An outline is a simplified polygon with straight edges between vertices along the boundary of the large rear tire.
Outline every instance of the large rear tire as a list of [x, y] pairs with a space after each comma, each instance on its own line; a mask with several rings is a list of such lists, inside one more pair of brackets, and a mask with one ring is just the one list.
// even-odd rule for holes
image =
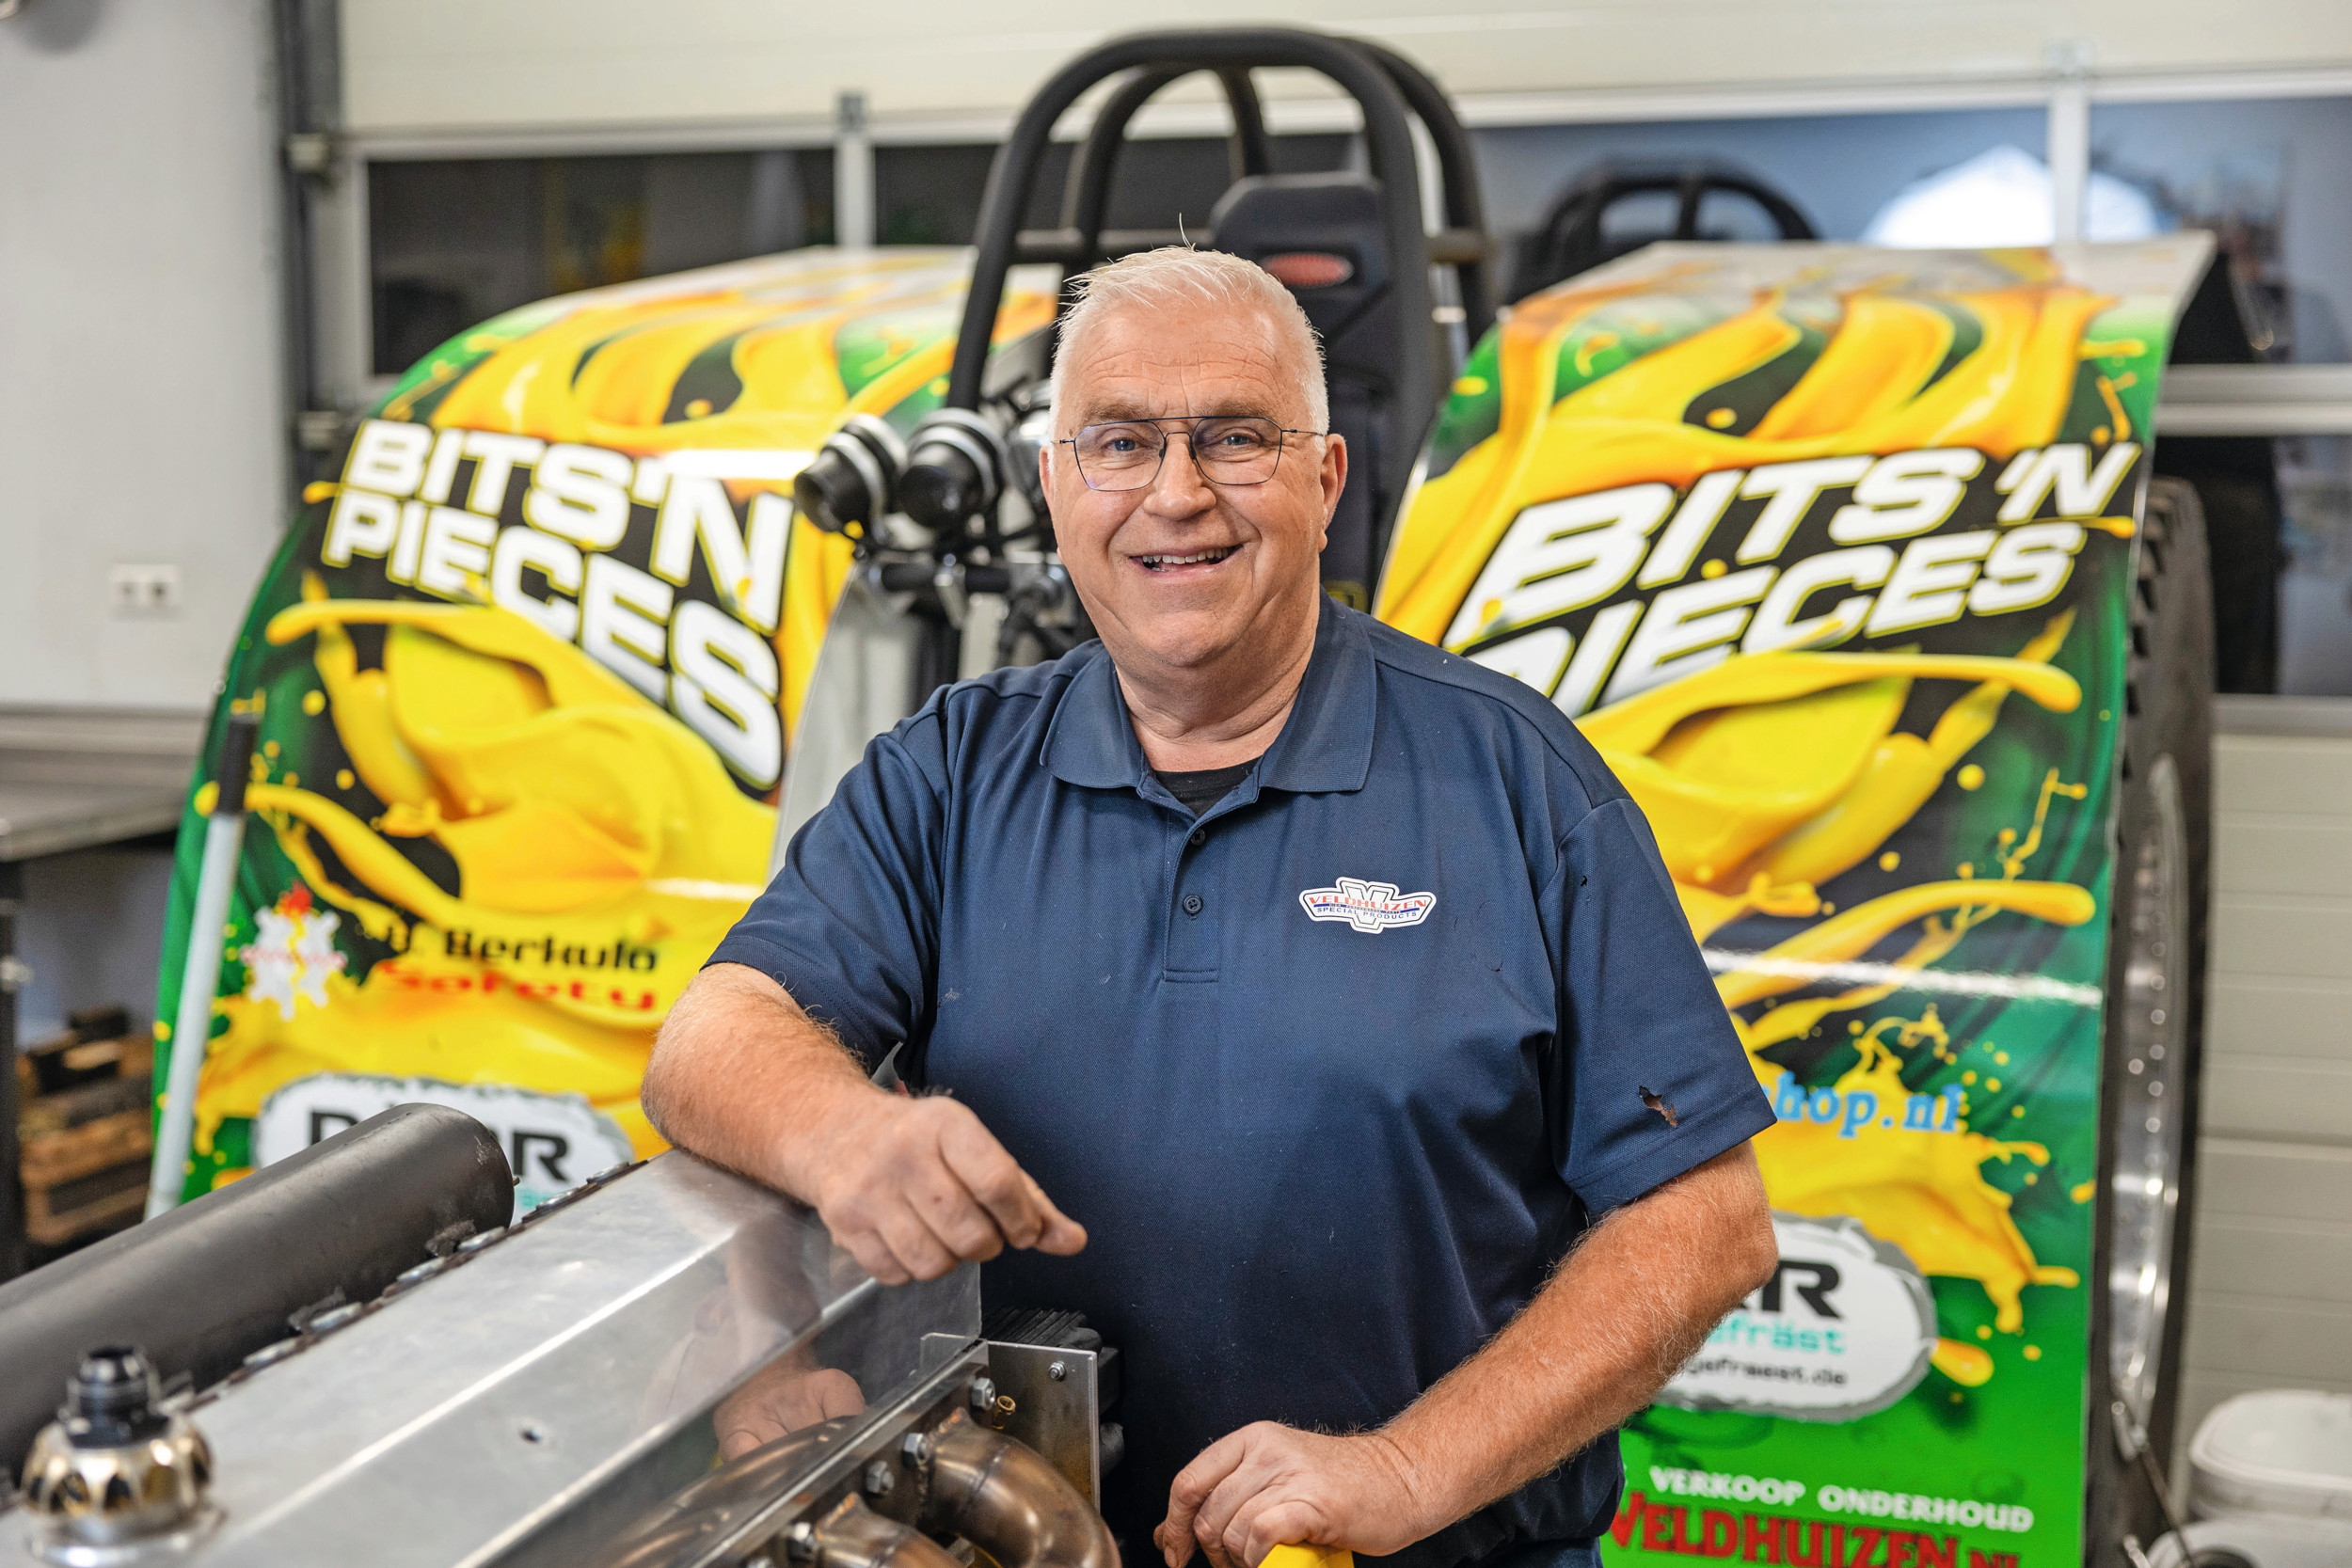
[[2150, 483], [2131, 599], [2129, 656], [2103, 1053], [2087, 1459], [2086, 1563], [2103, 1568], [2123, 1564], [2122, 1537], [2153, 1542], [2165, 1529], [2159, 1502], [2114, 1413], [2119, 1402], [2162, 1468], [2173, 1448], [2195, 1186], [2207, 918], [2214, 633], [2204, 520], [2197, 494], [2185, 482], [2159, 477]]

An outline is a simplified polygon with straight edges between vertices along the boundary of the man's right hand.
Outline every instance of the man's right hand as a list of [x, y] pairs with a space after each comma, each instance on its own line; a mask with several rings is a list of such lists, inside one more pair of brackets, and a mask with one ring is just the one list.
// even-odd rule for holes
[[912, 1098], [860, 1085], [828, 1094], [828, 1113], [798, 1152], [785, 1154], [787, 1187], [812, 1202], [834, 1237], [878, 1280], [890, 1285], [942, 1276], [962, 1261], [985, 1261], [1010, 1245], [1064, 1257], [1078, 1252], [1088, 1241], [1085, 1229], [1061, 1212], [966, 1106], [945, 1097]]
[[815, 1207], [835, 1241], [884, 1285], [940, 1277], [963, 1260], [987, 1260], [1009, 1245], [1067, 1256], [1085, 1246], [1085, 1229], [1060, 1212], [969, 1109], [946, 1097], [912, 1098], [875, 1087], [859, 1063], [771, 977], [743, 966], [723, 963], [703, 969], [673, 1008], [659, 1036], [644, 1084], [643, 1101], [651, 1119], [672, 1142], [766, 1182]]

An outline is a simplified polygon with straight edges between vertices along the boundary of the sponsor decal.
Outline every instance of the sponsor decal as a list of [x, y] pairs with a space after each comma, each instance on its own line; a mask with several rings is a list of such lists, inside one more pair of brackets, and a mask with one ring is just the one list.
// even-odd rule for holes
[[[2000, 462], [1982, 451], [1931, 449], [1713, 470], [1680, 489], [1656, 482], [1535, 503], [1518, 512], [1445, 632], [1444, 644], [1543, 689], [1572, 716], [1714, 667], [1738, 654], [1824, 649], [2039, 608], [2058, 598], [2092, 530], [2128, 538], [2134, 518], [2114, 504], [2142, 449], [2127, 441], [2097, 451], [2074, 441], [2028, 450]], [[1683, 580], [1711, 538], [1741, 567]], [[1826, 515], [1826, 548], [1792, 548], [1800, 520]], [[1606, 599], [1579, 644], [1564, 621]], [[1761, 500], [1752, 515], [1735, 501]]]
[[[1783, 1563], [1801, 1568], [1963, 1568], [1961, 1539], [1949, 1534], [1809, 1520], [1789, 1515], [1748, 1513], [1661, 1501], [1638, 1487], [1628, 1495], [1612, 1526], [1611, 1536], [1618, 1548], [1756, 1562]], [[1965, 1568], [2017, 1568], [2017, 1553], [1965, 1552]]]
[[[772, 487], [739, 500], [723, 483], [668, 458], [491, 431], [441, 428], [423, 422], [372, 418], [359, 426], [327, 516], [318, 560], [329, 569], [377, 561], [388, 585], [423, 598], [498, 607], [580, 650], [680, 720], [748, 784], [764, 791], [779, 779], [784, 750], [778, 661], [771, 641], [782, 621], [791, 501]], [[621, 558], [625, 541], [643, 549], [642, 565]], [[455, 480], [469, 463], [472, 482], [461, 489]], [[707, 598], [686, 592], [707, 579]]]
[[1722, 1322], [1660, 1396], [1660, 1402], [1691, 1410], [1731, 1410], [1808, 1421], [1845, 1422], [1893, 1405], [1925, 1377], [1938, 1341], [1934, 1305], [1923, 1275], [1899, 1249], [1872, 1237], [1850, 1216], [1820, 1221], [1777, 1212], [1773, 1222], [1781, 1258], [1770, 1280]]
[[285, 1022], [294, 1020], [297, 998], [320, 1008], [327, 1006], [326, 977], [342, 972], [348, 960], [333, 942], [341, 919], [335, 912], [314, 910], [308, 888], [298, 882], [271, 907], [256, 912], [256, 940], [238, 949], [237, 956], [247, 971], [246, 1000], [275, 1006]]
[[1705, 1505], [1708, 1499], [1786, 1508], [1804, 1504], [1809, 1489], [1803, 1481], [1652, 1465], [1646, 1468], [1648, 1486], [1629, 1490], [1610, 1531], [1618, 1548], [1796, 1565], [1800, 1568], [2018, 1568], [2018, 1552], [1963, 1547], [1960, 1538], [1936, 1528], [1904, 1528], [1902, 1525], [1960, 1528], [2010, 1533], [2030, 1531], [2035, 1518], [2029, 1507], [1944, 1496], [1925, 1496], [1823, 1485], [1813, 1496], [1812, 1506], [1824, 1513], [1899, 1522], [1891, 1525], [1805, 1518], [1784, 1513], [1740, 1512]]
[[253, 1150], [257, 1167], [283, 1159], [396, 1105], [420, 1102], [445, 1105], [468, 1114], [498, 1133], [516, 1180], [516, 1208], [517, 1215], [580, 1184], [597, 1172], [634, 1157], [627, 1135], [612, 1118], [596, 1110], [582, 1094], [543, 1093], [504, 1085], [455, 1084], [432, 1079], [324, 1073], [293, 1080], [267, 1098], [254, 1125]]
[[1853, 1140], [1859, 1130], [1872, 1126], [1894, 1128], [1899, 1111], [1905, 1131], [1957, 1135], [1962, 1132], [1959, 1112], [1964, 1095], [1963, 1085], [1948, 1085], [1937, 1095], [1904, 1093], [1899, 1104], [1891, 1094], [1883, 1107], [1879, 1092], [1867, 1088], [1805, 1087], [1789, 1072], [1782, 1071], [1771, 1091], [1776, 1118], [1784, 1122], [1808, 1121], [1816, 1125], [1836, 1127], [1839, 1139]]
[[561, 941], [553, 931], [535, 937], [510, 938], [498, 936], [478, 937], [473, 930], [460, 929], [442, 932], [444, 956], [511, 966], [528, 965], [600, 970], [609, 968], [650, 972], [659, 966], [659, 951], [654, 947], [632, 944], [623, 936], [602, 944]]
[[1422, 924], [1435, 905], [1435, 894], [1426, 891], [1403, 895], [1396, 884], [1341, 877], [1333, 886], [1302, 890], [1299, 895], [1301, 905], [1312, 920], [1348, 923], [1355, 930], [1376, 935], [1391, 927]]

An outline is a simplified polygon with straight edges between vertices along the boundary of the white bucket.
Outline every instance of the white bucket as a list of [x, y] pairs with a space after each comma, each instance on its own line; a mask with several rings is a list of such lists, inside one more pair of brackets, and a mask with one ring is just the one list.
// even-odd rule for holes
[[2189, 1449], [2191, 1515], [2200, 1518], [2239, 1515], [2333, 1520], [2352, 1528], [2352, 1396], [2296, 1390], [2270, 1390], [2232, 1397], [2211, 1412], [2200, 1427]]
[[[2352, 1563], [2352, 1526], [2330, 1520], [2250, 1515], [2192, 1522], [2185, 1528], [2189, 1546], [2196, 1549], [2227, 1548], [2239, 1552], [2260, 1568], [2344, 1568]], [[2178, 1539], [2169, 1534], [2148, 1552], [2151, 1568], [2180, 1568], [2185, 1560]]]

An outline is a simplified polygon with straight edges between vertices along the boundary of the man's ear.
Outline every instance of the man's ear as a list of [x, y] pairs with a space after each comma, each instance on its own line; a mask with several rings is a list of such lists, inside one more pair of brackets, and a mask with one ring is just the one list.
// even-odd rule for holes
[[1326, 503], [1326, 526], [1336, 515], [1337, 506], [1343, 492], [1349, 467], [1349, 456], [1345, 437], [1332, 433], [1326, 437], [1327, 445], [1323, 455], [1322, 473]]

